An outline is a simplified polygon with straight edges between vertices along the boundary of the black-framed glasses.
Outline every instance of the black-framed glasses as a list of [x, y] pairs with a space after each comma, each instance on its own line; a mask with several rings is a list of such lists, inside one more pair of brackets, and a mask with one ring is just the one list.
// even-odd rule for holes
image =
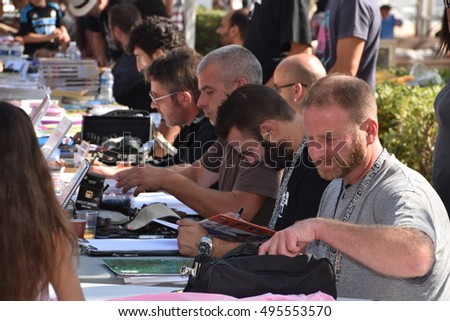
[[157, 104], [158, 101], [163, 99], [174, 95], [179, 93], [179, 91], [173, 92], [166, 95], [165, 95], [158, 97], [154, 97], [154, 93], [152, 94], [151, 90], [149, 93], [149, 96], [153, 102], [153, 103]]
[[300, 82], [292, 82], [294, 83], [290, 83], [283, 85], [278, 85], [274, 84], [274, 88], [278, 93], [280, 90], [281, 89], [287, 87], [293, 86], [298, 83], [300, 83], [303, 87], [307, 87], [309, 86]]

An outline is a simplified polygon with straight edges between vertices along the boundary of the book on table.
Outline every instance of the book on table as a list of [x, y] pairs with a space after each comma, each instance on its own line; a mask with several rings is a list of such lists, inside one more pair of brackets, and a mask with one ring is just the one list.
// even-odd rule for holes
[[223, 214], [218, 214], [207, 219], [205, 219], [199, 222], [202, 227], [206, 229], [209, 235], [226, 240], [240, 242], [259, 242], [266, 241], [276, 232], [272, 230], [259, 225], [254, 224], [244, 220], [235, 218], [235, 217]]
[[103, 260], [108, 268], [114, 272], [118, 278], [122, 278], [125, 283], [154, 284], [168, 283], [179, 284], [184, 284], [187, 280], [187, 276], [181, 274], [180, 271], [182, 267], [191, 267], [193, 263], [193, 258], [178, 257], [180, 258], [165, 258], [131, 259], [105, 259]]
[[[200, 225], [207, 230], [208, 234], [214, 237], [239, 242], [260, 242], [268, 239], [276, 232], [265, 227], [258, 225], [224, 214], [218, 214], [207, 219], [199, 221]], [[139, 230], [146, 226], [151, 222], [155, 222], [176, 230], [178, 229], [178, 224], [171, 222], [166, 219], [180, 219], [182, 218], [164, 204], [156, 203], [145, 206], [132, 221], [127, 224], [128, 230]]]

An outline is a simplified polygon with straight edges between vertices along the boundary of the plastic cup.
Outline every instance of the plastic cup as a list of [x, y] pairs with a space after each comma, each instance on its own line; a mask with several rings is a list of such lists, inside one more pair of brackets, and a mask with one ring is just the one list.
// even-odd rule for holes
[[72, 219], [70, 220], [73, 228], [78, 238], [79, 238], [83, 239], [84, 237], [86, 225], [86, 220], [84, 219]]
[[76, 210], [75, 213], [77, 219], [81, 219], [86, 220], [86, 223], [84, 233], [84, 238], [86, 239], [90, 239], [95, 238], [96, 223], [97, 219], [98, 211], [96, 210]]

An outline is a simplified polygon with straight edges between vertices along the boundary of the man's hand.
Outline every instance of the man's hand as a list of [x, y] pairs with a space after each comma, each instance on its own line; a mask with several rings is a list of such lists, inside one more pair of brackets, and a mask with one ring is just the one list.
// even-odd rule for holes
[[300, 221], [289, 227], [276, 233], [270, 239], [260, 246], [259, 251], [259, 255], [283, 255], [291, 257], [297, 256], [299, 254], [305, 252], [306, 247], [310, 242], [315, 240], [315, 232], [312, 227], [311, 219], [308, 220]]
[[202, 236], [204, 236], [207, 234], [206, 230], [201, 227], [199, 223], [189, 219], [182, 219], [177, 222], [179, 226], [178, 229], [178, 246], [180, 254], [184, 256], [188, 256], [193, 257], [198, 254], [198, 244]]
[[91, 166], [89, 172], [90, 172], [105, 176], [107, 178], [112, 178], [117, 173], [131, 168], [131, 165], [121, 163], [115, 166], [109, 166], [105, 165], [100, 162], [96, 161], [94, 165]]
[[167, 169], [163, 168], [154, 167], [149, 165], [143, 166], [137, 166], [127, 170], [124, 170], [120, 172], [115, 174], [114, 177], [117, 181], [116, 187], [122, 188], [124, 194], [134, 187], [137, 187], [132, 195], [136, 196], [143, 192], [148, 191], [154, 191], [162, 189], [163, 184], [162, 183], [164, 179], [171, 171]]

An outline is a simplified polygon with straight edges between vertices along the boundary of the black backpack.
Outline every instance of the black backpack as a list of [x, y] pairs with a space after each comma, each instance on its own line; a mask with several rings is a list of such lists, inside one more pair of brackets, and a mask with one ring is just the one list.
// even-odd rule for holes
[[189, 275], [189, 280], [183, 292], [195, 292], [224, 294], [239, 298], [261, 295], [267, 293], [287, 295], [292, 294], [310, 294], [320, 291], [337, 298], [335, 274], [333, 267], [327, 258], [318, 259], [310, 254], [305, 254], [294, 257], [290, 257], [279, 255], [256, 255], [260, 244], [254, 243], [245, 243], [218, 260], [206, 254], [201, 254], [196, 257], [191, 268], [183, 267], [181, 273]]

